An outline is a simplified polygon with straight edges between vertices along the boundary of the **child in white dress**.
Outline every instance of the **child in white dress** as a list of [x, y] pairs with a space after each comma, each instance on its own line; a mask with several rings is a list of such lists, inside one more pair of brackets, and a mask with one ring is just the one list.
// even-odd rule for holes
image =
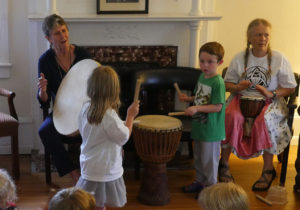
[[76, 186], [85, 190], [95, 196], [97, 209], [105, 209], [105, 206], [116, 207], [123, 207], [127, 201], [126, 198], [126, 190], [123, 178], [122, 155], [122, 147], [128, 140], [132, 131], [133, 121], [139, 110], [139, 101], [134, 101], [127, 111], [127, 116], [125, 122], [120, 119], [117, 113], [120, 103], [119, 94], [120, 96], [120, 86], [117, 73], [110, 66], [102, 66], [95, 69], [88, 80], [87, 90], [87, 94], [90, 100], [83, 105], [79, 118], [79, 130], [83, 140], [81, 147], [80, 161], [81, 171], [81, 176]]

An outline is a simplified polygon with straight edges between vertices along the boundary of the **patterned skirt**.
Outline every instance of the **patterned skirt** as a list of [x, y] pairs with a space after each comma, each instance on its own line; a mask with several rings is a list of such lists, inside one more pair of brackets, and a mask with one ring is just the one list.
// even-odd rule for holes
[[252, 128], [251, 139], [243, 137], [243, 128], [244, 118], [240, 110], [239, 95], [231, 97], [227, 103], [225, 120], [226, 134], [226, 139], [222, 143], [222, 148], [232, 147], [232, 152], [240, 158], [245, 159], [256, 157], [263, 154], [265, 151], [272, 154], [280, 154], [288, 144], [291, 138], [291, 133], [287, 123], [288, 109], [284, 98], [275, 99], [270, 103], [265, 105], [260, 115], [256, 117]]

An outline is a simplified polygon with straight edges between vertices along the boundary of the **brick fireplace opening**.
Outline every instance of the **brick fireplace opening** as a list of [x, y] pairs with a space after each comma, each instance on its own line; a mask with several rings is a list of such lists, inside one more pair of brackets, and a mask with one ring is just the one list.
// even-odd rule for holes
[[109, 65], [113, 67], [119, 75], [121, 86], [121, 106], [119, 112], [122, 119], [125, 119], [127, 111], [127, 109], [132, 102], [134, 93], [135, 82], [134, 78], [134, 74], [142, 70], [163, 68], [176, 67], [177, 65], [177, 56], [178, 46], [173, 46], [165, 45], [163, 46], [84, 46], [88, 51], [91, 55], [93, 59], [97, 61], [103, 65]]

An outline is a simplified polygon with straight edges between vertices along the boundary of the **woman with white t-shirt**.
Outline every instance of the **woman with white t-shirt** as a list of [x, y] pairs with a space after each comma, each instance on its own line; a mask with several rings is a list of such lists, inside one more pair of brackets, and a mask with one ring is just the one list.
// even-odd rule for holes
[[[226, 109], [225, 125], [226, 129], [226, 138], [222, 143], [221, 159], [219, 165], [219, 181], [224, 182], [234, 181], [229, 169], [229, 157], [232, 152], [240, 158], [247, 159], [263, 155], [264, 162], [261, 177], [256, 181], [252, 187], [252, 191], [264, 191], [268, 189], [276, 175], [276, 172], [273, 165], [273, 156], [281, 153], [288, 144], [291, 138], [290, 130], [287, 124], [287, 119], [288, 111], [284, 97], [289, 95], [295, 91], [296, 83], [290, 64], [286, 58], [278, 51], [271, 50], [270, 45], [270, 36], [271, 24], [267, 21], [263, 19], [255, 19], [249, 25], [247, 31], [247, 46], [246, 50], [239, 53], [234, 57], [229, 66], [224, 79], [227, 91], [231, 92]], [[255, 119], [252, 128], [250, 137], [246, 137], [243, 133], [244, 132], [243, 125], [245, 119], [241, 112], [240, 105], [240, 100], [241, 96], [258, 97], [264, 97], [265, 104], [260, 113]]]

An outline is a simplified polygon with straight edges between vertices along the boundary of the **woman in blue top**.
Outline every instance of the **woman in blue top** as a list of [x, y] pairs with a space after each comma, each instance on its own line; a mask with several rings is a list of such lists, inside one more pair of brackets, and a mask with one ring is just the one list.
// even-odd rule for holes
[[[75, 45], [69, 43], [69, 31], [66, 23], [63, 18], [55, 14], [45, 17], [43, 24], [43, 31], [47, 40], [50, 42], [50, 48], [39, 58], [38, 71], [38, 99], [42, 107], [49, 107], [51, 101], [54, 102], [57, 91], [62, 80], [73, 65], [79, 61], [90, 57], [89, 53], [84, 49]], [[70, 174], [75, 184], [79, 177], [79, 172], [69, 158], [67, 152], [64, 147], [62, 139], [66, 137], [58, 133], [54, 127], [52, 115], [47, 117], [40, 127], [39, 132], [40, 137], [45, 147], [45, 149], [49, 151], [59, 174], [59, 176], [63, 176], [67, 174]]]

